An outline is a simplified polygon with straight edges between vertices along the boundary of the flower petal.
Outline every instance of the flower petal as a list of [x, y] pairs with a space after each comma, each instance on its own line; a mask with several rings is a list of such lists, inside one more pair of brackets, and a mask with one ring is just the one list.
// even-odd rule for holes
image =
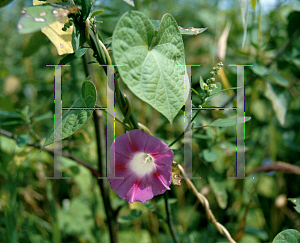
[[150, 155], [162, 153], [163, 152], [169, 149], [170, 149], [167, 144], [164, 143], [164, 142], [157, 138], [152, 136], [149, 136], [149, 138], [147, 144], [145, 148], [145, 153], [152, 154]]
[[[172, 150], [163, 142], [159, 139], [149, 135], [149, 134], [140, 130], [133, 130], [117, 137], [113, 145], [110, 149], [111, 158], [110, 163], [111, 172], [109, 176], [109, 180], [111, 188], [116, 191], [119, 196], [125, 200], [131, 203], [135, 201], [145, 202], [150, 199], [155, 195], [161, 194], [170, 189], [172, 170], [170, 166], [173, 162], [174, 154]], [[121, 177], [124, 179], [115, 179], [115, 177]]]
[[112, 157], [115, 151], [123, 156], [128, 158], [132, 158], [133, 154], [133, 152], [131, 148], [129, 139], [128, 138], [127, 134], [123, 134], [117, 137], [119, 139], [115, 139], [113, 144], [112, 145], [110, 149], [110, 154]]
[[171, 182], [172, 170], [170, 166], [166, 166], [156, 165], [156, 172], [153, 172], [151, 180], [153, 185], [154, 183], [153, 189], [154, 195], [158, 195], [163, 193], [167, 190], [170, 190], [169, 185], [170, 187]]
[[133, 152], [138, 152], [136, 151], [143, 152], [144, 152], [145, 148], [146, 145], [150, 136], [148, 133], [137, 129], [138, 130], [133, 130], [129, 132], [126, 133], [130, 142], [130, 146]]
[[173, 161], [174, 156], [174, 152], [169, 148], [170, 149], [166, 150], [162, 153], [157, 154], [153, 154], [151, 155], [154, 159], [155, 164], [167, 165], [171, 165]]
[[153, 191], [151, 186], [149, 186], [148, 182], [146, 177], [142, 178], [136, 177], [133, 172], [132, 175], [127, 178], [123, 179], [113, 179], [109, 180], [111, 188], [116, 191], [119, 196], [123, 199], [131, 203], [135, 201], [145, 202], [150, 199], [153, 198]]

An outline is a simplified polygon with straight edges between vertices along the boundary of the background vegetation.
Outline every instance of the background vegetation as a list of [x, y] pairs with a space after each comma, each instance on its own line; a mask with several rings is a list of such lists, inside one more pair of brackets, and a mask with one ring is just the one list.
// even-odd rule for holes
[[[204, 127], [193, 134], [193, 176], [201, 176], [202, 180], [192, 180], [196, 187], [208, 200], [212, 211], [216, 218], [230, 233], [236, 241], [245, 243], [270, 242], [281, 230], [294, 229], [300, 231], [299, 204], [296, 200], [297, 207], [287, 198], [299, 198], [300, 134], [299, 126], [300, 120], [300, 40], [299, 35], [300, 1], [252, 1], [156, 0], [135, 0], [136, 9], [144, 13], [151, 19], [161, 19], [164, 13], [170, 13], [181, 27], [209, 27], [200, 36], [183, 36], [187, 64], [201, 64], [201, 67], [192, 67], [192, 83], [195, 90], [200, 91], [199, 78], [207, 79], [212, 68], [221, 60], [225, 66], [216, 78], [224, 88], [236, 87], [236, 69], [228, 64], [253, 64], [245, 69], [245, 115], [253, 118], [245, 125], [246, 157], [246, 171], [255, 179], [229, 180], [235, 173], [236, 145], [236, 128]], [[61, 59], [52, 43], [40, 32], [21, 36], [16, 28], [22, 7], [31, 5], [30, 1], [15, 0], [0, 9], [0, 129], [0, 242], [44, 242], [109, 242], [108, 218], [104, 208], [103, 195], [90, 171], [70, 158], [63, 157], [63, 175], [73, 178], [66, 180], [45, 180], [45, 176], [53, 176], [53, 153], [34, 147], [44, 140], [53, 125], [53, 83], [54, 69], [45, 64], [58, 64]], [[157, 196], [145, 204], [139, 203], [129, 204], [118, 197], [114, 191], [109, 190], [109, 196], [118, 221], [120, 242], [173, 242], [168, 226], [163, 196]], [[205, 209], [183, 179], [181, 187], [172, 185], [168, 194], [176, 233], [180, 242], [226, 242], [226, 238], [220, 234], [206, 215]], [[147, 126], [155, 136], [169, 144], [181, 134], [184, 122], [183, 113], [179, 113], [172, 124], [150, 106], [138, 99], [121, 82], [121, 88], [131, 101], [137, 120]], [[97, 168], [97, 154], [94, 125], [91, 118], [78, 132], [62, 142], [65, 151]], [[63, 91], [63, 107], [69, 107], [80, 95], [80, 88], [86, 77], [82, 58], [78, 58], [62, 69]], [[96, 18], [104, 23], [96, 25], [104, 40], [111, 36], [121, 14], [133, 8], [120, 0], [94, 2], [93, 9], [104, 9], [103, 14]], [[96, 64], [90, 64], [90, 70], [98, 88], [98, 105], [106, 107], [105, 73]], [[205, 125], [217, 119], [235, 115], [235, 110], [201, 111], [193, 126]], [[236, 92], [231, 90], [215, 97], [209, 105], [223, 106]], [[183, 163], [183, 144], [180, 140], [173, 147], [176, 162]], [[116, 122], [116, 136], [124, 133], [123, 126]], [[199, 104], [199, 98], [193, 93], [193, 105]], [[236, 103], [234, 98], [226, 107], [235, 107]], [[86, 60], [93, 61], [92, 53], [88, 52]], [[287, 164], [278, 164], [279, 160]]]

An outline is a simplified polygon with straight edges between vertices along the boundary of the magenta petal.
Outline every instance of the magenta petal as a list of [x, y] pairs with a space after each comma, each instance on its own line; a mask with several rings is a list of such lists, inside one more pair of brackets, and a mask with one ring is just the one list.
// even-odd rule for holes
[[115, 153], [115, 161], [114, 163], [111, 159], [110, 166], [110, 170], [112, 175], [113, 169], [115, 169], [115, 177], [126, 177], [131, 173], [133, 173], [128, 169], [128, 165], [130, 161], [131, 160], [126, 157], [124, 157], [124, 156], [117, 153]]
[[120, 179], [115, 179], [109, 180], [110, 182], [111, 188], [116, 191], [119, 196], [123, 199], [131, 203], [135, 201], [145, 202], [150, 199], [154, 197], [153, 192], [151, 186], [149, 186], [147, 182], [147, 178], [139, 178], [132, 174], [132, 175], [125, 179], [124, 180]]
[[154, 154], [158, 154], [163, 152], [169, 149], [170, 149], [166, 144], [159, 139], [155, 137], [151, 136], [150, 135], [145, 149], [145, 153]]
[[[145, 202], [150, 199], [155, 195], [161, 194], [170, 189], [172, 170], [170, 166], [174, 157], [173, 151], [163, 142], [159, 139], [149, 135], [149, 134], [140, 130], [133, 130], [116, 138], [114, 145], [110, 150], [111, 158], [110, 162], [111, 172], [109, 176], [110, 187], [123, 199], [131, 203], [135, 201]], [[114, 179], [114, 172], [115, 170], [115, 177], [121, 177], [125, 179]]]
[[131, 148], [127, 134], [123, 134], [117, 137], [119, 139], [115, 139], [114, 143], [113, 144], [110, 149], [110, 155], [113, 156], [113, 153], [116, 152], [128, 158], [132, 158], [133, 154], [133, 152]]
[[162, 153], [156, 154], [152, 155], [154, 159], [155, 157], [155, 163], [158, 164], [171, 165], [173, 161], [174, 156], [174, 152], [170, 149], [168, 149], [168, 150]]
[[153, 185], [153, 189], [154, 195], [158, 195], [163, 193], [167, 190], [170, 190], [169, 185], [170, 187], [171, 182], [172, 170], [170, 166], [164, 166], [156, 165], [156, 172], [152, 174], [151, 180], [154, 186]]
[[131, 148], [133, 152], [140, 151], [140, 152], [144, 152], [145, 151], [145, 147], [147, 143], [150, 136], [149, 134], [143, 131], [139, 130], [133, 130], [131, 131], [126, 133], [128, 136], [128, 140], [129, 138]]

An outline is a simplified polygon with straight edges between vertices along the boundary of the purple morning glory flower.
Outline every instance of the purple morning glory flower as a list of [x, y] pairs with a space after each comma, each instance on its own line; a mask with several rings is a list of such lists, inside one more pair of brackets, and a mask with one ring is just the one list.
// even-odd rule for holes
[[[109, 176], [109, 180], [111, 188], [116, 191], [121, 198], [131, 203], [135, 201], [145, 202], [156, 195], [163, 194], [166, 190], [170, 190], [172, 171], [170, 166], [173, 162], [174, 154], [172, 150], [162, 141], [155, 137], [151, 136], [147, 133], [140, 130], [132, 130], [116, 138], [113, 145], [110, 150], [111, 159], [110, 162], [110, 167], [111, 171]], [[117, 179], [116, 177], [122, 177], [121, 179]], [[113, 157], [115, 157], [115, 161], [113, 161]]]

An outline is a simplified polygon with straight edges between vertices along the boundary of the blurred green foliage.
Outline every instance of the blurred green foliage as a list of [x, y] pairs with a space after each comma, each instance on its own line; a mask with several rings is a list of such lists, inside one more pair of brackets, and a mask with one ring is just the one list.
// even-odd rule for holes
[[[68, 158], [63, 158], [63, 175], [73, 178], [69, 180], [45, 180], [46, 176], [53, 176], [53, 154], [26, 145], [27, 141], [37, 142], [39, 138], [45, 139], [53, 124], [53, 85], [54, 69], [45, 65], [59, 63], [61, 59], [52, 43], [40, 32], [22, 36], [18, 34], [16, 26], [23, 5], [31, 5], [30, 1], [15, 0], [0, 9], [0, 128], [17, 135], [16, 140], [0, 134], [0, 243], [31, 242], [109, 242], [107, 220], [100, 192], [95, 179], [87, 169]], [[243, 47], [244, 29], [242, 10], [237, 1], [176, 0], [172, 1], [150, 0], [135, 0], [136, 9], [143, 12], [151, 19], [159, 20], [166, 13], [171, 13], [181, 27], [209, 28], [199, 36], [183, 36], [187, 64], [201, 64], [201, 67], [192, 67], [192, 84], [195, 91], [200, 92], [200, 74], [205, 81], [209, 76], [209, 71], [221, 60], [225, 65], [216, 79], [225, 88], [236, 87], [236, 68], [227, 66], [231, 64], [253, 64], [245, 69], [245, 115], [253, 118], [245, 126], [246, 171], [278, 161], [300, 166], [300, 42], [299, 33], [300, 1], [276, 1], [276, 7], [261, 9], [262, 1], [251, 1], [256, 8], [249, 6], [249, 15], [243, 19], [247, 24], [246, 39]], [[232, 236], [245, 243], [270, 242], [282, 230], [291, 228], [300, 231], [299, 207], [294, 208], [293, 201], [289, 202], [287, 198], [300, 199], [299, 175], [276, 172], [251, 174], [255, 179], [229, 180], [235, 173], [236, 148], [236, 133], [236, 127], [204, 127], [193, 134], [193, 176], [201, 176], [202, 180], [192, 180], [198, 190], [206, 196], [217, 220], [227, 228]], [[122, 200], [111, 189], [112, 207], [119, 210], [117, 217], [120, 224], [119, 242], [172, 242], [165, 221], [165, 210], [162, 196], [157, 196], [148, 203], [135, 203], [131, 205]], [[175, 228], [181, 242], [226, 242], [206, 217], [205, 210], [183, 181], [181, 186], [172, 186], [169, 192]], [[184, 129], [184, 116], [180, 111], [172, 125], [163, 116], [132, 94], [122, 82], [121, 87], [131, 101], [137, 120], [148, 127], [156, 136], [169, 143], [178, 137]], [[64, 151], [70, 153], [97, 168], [95, 133], [91, 118], [81, 129], [63, 142]], [[86, 78], [82, 59], [78, 58], [62, 69], [63, 91], [63, 107], [69, 107], [80, 95], [80, 89]], [[104, 22], [96, 26], [105, 40], [110, 37], [118, 20], [123, 13], [133, 8], [120, 0], [100, 1], [94, 3], [93, 10], [105, 10], [97, 19]], [[194, 122], [195, 127], [207, 125], [217, 119], [231, 117], [237, 113], [233, 110], [203, 110]], [[94, 64], [89, 64], [98, 88], [98, 105], [106, 106], [105, 76], [101, 68]], [[209, 105], [222, 106], [236, 90], [231, 90], [214, 97]], [[181, 140], [173, 146], [176, 161], [183, 164], [183, 144]], [[123, 126], [116, 122], [116, 137], [124, 132]], [[193, 93], [193, 105], [199, 104], [199, 98]], [[87, 61], [94, 61], [91, 52], [87, 52]], [[228, 106], [235, 107], [235, 102], [230, 102]], [[226, 35], [225, 28], [229, 29], [228, 39]], [[121, 116], [117, 108], [116, 115]]]

